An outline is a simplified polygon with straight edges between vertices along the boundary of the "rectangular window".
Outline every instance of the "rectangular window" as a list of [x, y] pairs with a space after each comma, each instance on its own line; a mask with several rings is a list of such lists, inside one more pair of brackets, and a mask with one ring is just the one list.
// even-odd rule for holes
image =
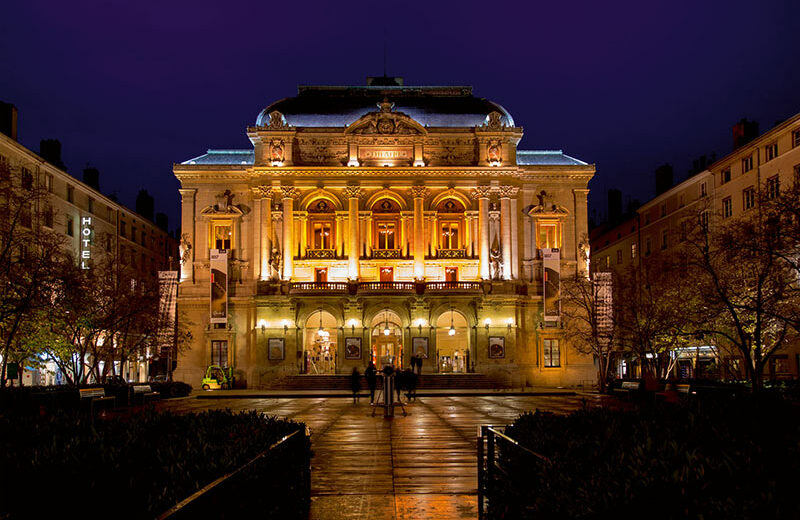
[[43, 211], [43, 219], [44, 225], [52, 229], [53, 227], [54, 214], [52, 206], [49, 204], [45, 204]]
[[45, 185], [46, 189], [49, 193], [53, 193], [54, 189], [54, 176], [51, 174], [46, 174], [45, 177]]
[[211, 365], [217, 365], [223, 368], [227, 368], [228, 362], [228, 345], [226, 340], [211, 340]]
[[231, 250], [232, 234], [232, 227], [230, 222], [213, 222], [213, 227], [212, 242], [213, 248], [223, 250]]
[[126, 222], [122, 221], [120, 223], [120, 236], [125, 237], [127, 237], [127, 229]]
[[768, 178], [766, 182], [767, 194], [767, 199], [773, 199], [777, 198], [780, 194], [780, 187], [779, 178], [778, 174]]
[[797, 130], [792, 132], [792, 148], [800, 146], [800, 130]]
[[680, 194], [679, 197], [679, 207], [684, 207], [685, 203], [684, 202], [684, 194]]
[[618, 250], [617, 251], [617, 264], [621, 264], [622, 262], [623, 254], [621, 249], [620, 249]]
[[732, 202], [731, 197], [727, 197], [722, 200], [722, 217], [727, 218], [732, 216]]
[[608, 269], [609, 269], [611, 264], [609, 255], [606, 255], [605, 258], [605, 268]]
[[644, 251], [645, 256], [646, 256], [650, 255], [651, 251], [651, 241], [650, 237], [646, 237], [645, 240], [645, 253]]
[[753, 169], [753, 157], [751, 154], [749, 157], [743, 158], [741, 162], [742, 164], [742, 169], [743, 173], [745, 173]]
[[755, 205], [755, 191], [753, 187], [749, 187], [743, 190], [743, 206], [744, 210], [752, 209]]
[[778, 154], [778, 147], [777, 142], [767, 144], [764, 149], [765, 155], [765, 162], [774, 159]]
[[73, 186], [67, 185], [67, 201], [70, 203], [74, 203], [74, 188]]
[[95, 202], [93, 198], [89, 197], [88, 200], [88, 212], [94, 214], [94, 210]]
[[459, 222], [442, 222], [440, 226], [440, 249], [459, 249]]
[[113, 212], [112, 208], [108, 207], [107, 208], [107, 221], [113, 223]]
[[33, 176], [30, 170], [26, 168], [22, 168], [21, 180], [22, 186], [25, 190], [32, 190], [33, 186]]
[[558, 221], [536, 220], [536, 232], [537, 248], [539, 249], [552, 248], [561, 248], [560, 224]]
[[700, 184], [700, 197], [704, 197], [707, 196], [707, 184], [708, 183], [704, 182]]
[[708, 211], [704, 211], [699, 215], [700, 221], [700, 225], [703, 232], [708, 232], [709, 226], [709, 213]]
[[667, 249], [668, 245], [668, 230], [662, 230], [661, 250], [666, 249]]
[[396, 227], [395, 222], [377, 222], [377, 229], [378, 249], [395, 249], [395, 243]]
[[661, 216], [662, 217], [666, 216], [667, 212], [667, 208], [666, 203], [662, 203], [660, 208]]
[[721, 171], [721, 177], [720, 184], [724, 184], [731, 181], [731, 171], [730, 167], [729, 167]]
[[131, 240], [134, 242], [136, 242], [137, 230], [135, 226], [132, 226], [131, 229]]
[[66, 234], [69, 236], [74, 236], [74, 222], [73, 218], [68, 216], [66, 219]]
[[544, 367], [560, 367], [560, 348], [558, 339], [543, 339], [543, 349]]
[[632, 245], [631, 243], [631, 259], [635, 259], [636, 258], [637, 250], [637, 246], [634, 242]]
[[20, 214], [20, 221], [21, 225], [28, 228], [32, 228], [32, 204], [28, 203], [23, 203]]
[[107, 234], [106, 237], [106, 251], [109, 252], [112, 250], [112, 238], [110, 234]]
[[330, 221], [318, 221], [313, 223], [313, 249], [332, 249], [332, 232], [331, 234], [332, 224]]

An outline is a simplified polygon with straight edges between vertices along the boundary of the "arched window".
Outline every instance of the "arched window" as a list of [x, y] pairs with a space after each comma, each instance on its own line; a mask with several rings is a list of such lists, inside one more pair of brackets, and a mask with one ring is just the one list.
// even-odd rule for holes
[[465, 227], [464, 213], [465, 209], [461, 202], [452, 198], [447, 198], [439, 203], [437, 207], [439, 249], [446, 250], [453, 250], [462, 249], [467, 246], [464, 235]]
[[396, 202], [387, 198], [376, 201], [372, 208], [373, 215], [373, 249], [384, 250], [398, 250], [401, 248], [400, 239], [400, 221], [399, 217], [400, 207]]

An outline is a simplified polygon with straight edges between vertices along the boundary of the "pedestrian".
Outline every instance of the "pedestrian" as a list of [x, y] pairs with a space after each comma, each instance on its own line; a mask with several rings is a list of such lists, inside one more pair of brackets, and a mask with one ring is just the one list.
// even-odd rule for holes
[[418, 356], [415, 352], [411, 357], [410, 361], [411, 371], [414, 372], [416, 371], [416, 367], [418, 363]]
[[353, 394], [353, 404], [357, 404], [358, 394], [361, 385], [360, 380], [361, 376], [357, 367], [353, 367], [353, 369], [350, 377], [351, 383], [351, 387]]
[[377, 379], [377, 371], [373, 361], [370, 360], [369, 364], [365, 372], [365, 378], [367, 382], [370, 393], [370, 404], [374, 404], [375, 391]]
[[422, 354], [418, 354], [417, 359], [417, 372], [420, 376], [421, 375], [423, 362], [423, 358]]

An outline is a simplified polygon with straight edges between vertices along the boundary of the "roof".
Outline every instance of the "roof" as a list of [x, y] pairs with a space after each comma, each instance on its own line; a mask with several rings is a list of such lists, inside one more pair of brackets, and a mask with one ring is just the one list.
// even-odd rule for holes
[[561, 150], [517, 150], [516, 155], [517, 165], [564, 165], [568, 166], [581, 165], [586, 165], [588, 164], [577, 159], [564, 154]]
[[205, 154], [183, 162], [181, 164], [214, 165], [254, 165], [254, 150], [215, 150], [209, 149]]
[[514, 127], [513, 117], [500, 105], [484, 98], [473, 97], [471, 86], [374, 86], [299, 86], [297, 96], [283, 99], [273, 103], [260, 112], [256, 120], [256, 126], [265, 126], [269, 121], [269, 114], [274, 111], [281, 112], [288, 124], [297, 127], [343, 127], [351, 124], [366, 114], [378, 110], [377, 104], [386, 98], [395, 105], [393, 110], [406, 114], [424, 126], [435, 127], [471, 127], [484, 125], [490, 112], [500, 112], [503, 125]]

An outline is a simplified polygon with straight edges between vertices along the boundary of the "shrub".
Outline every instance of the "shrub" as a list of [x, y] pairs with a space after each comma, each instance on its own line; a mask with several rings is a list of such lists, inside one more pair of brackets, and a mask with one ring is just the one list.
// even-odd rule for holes
[[[247, 462], [279, 439], [303, 425], [254, 412], [213, 411], [196, 414], [177, 415], [166, 412], [148, 411], [128, 417], [105, 420], [78, 414], [59, 413], [46, 417], [0, 417], [0, 459], [3, 496], [15, 498], [0, 502], [0, 517], [9, 512], [13, 518], [62, 516], [64, 511], [71, 511], [84, 518], [152, 518], [207, 484]], [[288, 486], [298, 489], [292, 466], [268, 469], [281, 475], [281, 487], [274, 487], [277, 503]], [[297, 465], [310, 459], [310, 446], [305, 442], [290, 455]]]
[[549, 458], [550, 464], [501, 449], [500, 458], [510, 476], [496, 487], [498, 494], [490, 498], [494, 518], [555, 518], [622, 516], [635, 516], [662, 518], [800, 518], [800, 507], [794, 494], [800, 481], [795, 470], [800, 463], [800, 418], [793, 406], [773, 400], [747, 398], [723, 401], [703, 400], [682, 406], [648, 407], [633, 411], [598, 409], [579, 411], [567, 416], [524, 414], [505, 432], [528, 448]]

